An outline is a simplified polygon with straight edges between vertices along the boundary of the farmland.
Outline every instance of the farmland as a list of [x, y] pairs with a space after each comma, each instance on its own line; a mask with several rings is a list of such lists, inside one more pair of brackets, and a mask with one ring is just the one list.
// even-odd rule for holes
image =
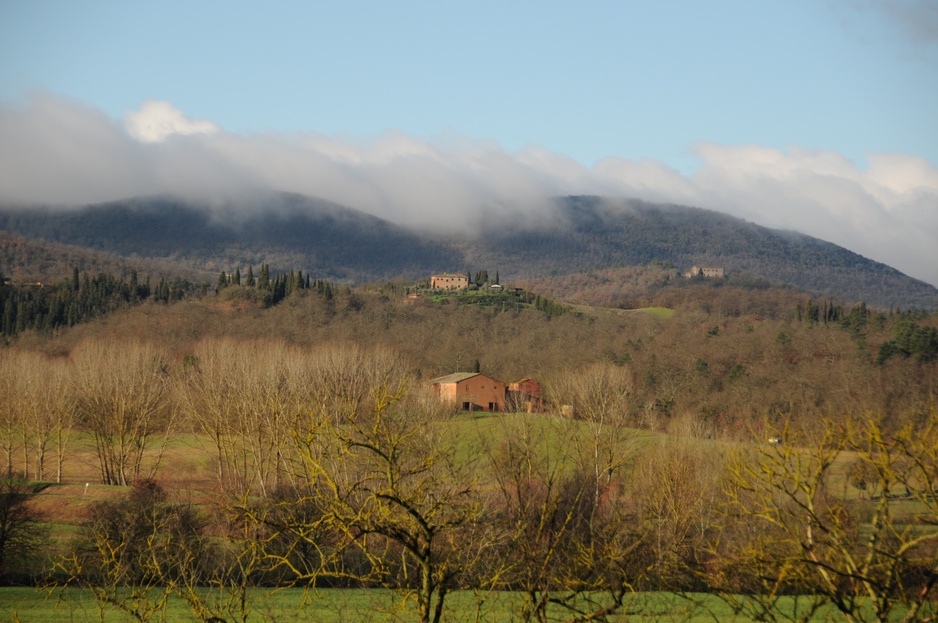
[[[348, 600], [394, 594], [405, 619], [428, 621], [467, 619], [476, 595], [488, 595], [484, 620], [569, 620], [622, 617], [648, 596], [708, 594], [706, 607], [673, 606], [681, 620], [721, 607], [746, 619], [780, 617], [796, 594], [806, 617], [836, 611], [877, 618], [930, 613], [936, 450], [934, 361], [905, 352], [907, 335], [925, 335], [933, 317], [833, 307], [786, 293], [686, 287], [668, 293], [668, 305], [631, 310], [575, 306], [529, 297], [501, 305], [494, 295], [414, 299], [396, 285], [297, 291], [271, 307], [231, 286], [219, 295], [126, 307], [90, 322], [49, 334], [24, 332], [0, 356], [5, 422], [0, 441], [9, 472], [7, 495], [29, 511], [27, 537], [7, 555], [7, 582], [66, 587], [111, 613], [155, 621], [185, 604], [192, 617], [253, 620], [271, 600], [310, 588]], [[496, 378], [537, 377], [548, 406], [543, 413], [462, 413], [430, 393], [427, 379], [475, 365]], [[737, 310], [744, 297], [759, 314]], [[26, 594], [10, 588], [5, 602]], [[820, 563], [837, 575], [817, 573]]]

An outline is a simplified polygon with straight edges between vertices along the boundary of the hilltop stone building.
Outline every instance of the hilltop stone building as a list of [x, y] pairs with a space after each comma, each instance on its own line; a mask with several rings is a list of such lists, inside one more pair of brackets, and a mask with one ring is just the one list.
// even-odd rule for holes
[[688, 271], [683, 274], [685, 278], [690, 279], [698, 276], [709, 279], [721, 279], [725, 277], [724, 269], [721, 267], [703, 267], [695, 265]]
[[443, 274], [433, 275], [430, 282], [431, 288], [449, 290], [468, 289], [469, 283], [468, 275], [445, 273]]

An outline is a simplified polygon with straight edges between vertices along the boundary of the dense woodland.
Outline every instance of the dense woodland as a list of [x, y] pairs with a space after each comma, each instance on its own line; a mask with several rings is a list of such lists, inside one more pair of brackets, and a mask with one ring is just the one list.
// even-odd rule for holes
[[[519, 621], [595, 620], [632, 611], [630, 596], [647, 590], [710, 591], [747, 616], [772, 620], [779, 595], [802, 595], [800, 616], [823, 606], [872, 621], [912, 613], [911, 621], [935, 615], [938, 436], [938, 318], [922, 311], [875, 308], [817, 298], [755, 280], [678, 280], [666, 264], [558, 278], [554, 285], [491, 288], [497, 270], [475, 270], [469, 292], [447, 295], [404, 281], [357, 287], [341, 286], [299, 271], [277, 272], [264, 265], [219, 272], [214, 284], [166, 290], [166, 283], [78, 273], [41, 291], [60, 307], [95, 310], [71, 323], [15, 323], [0, 354], [0, 454], [6, 475], [0, 510], [0, 571], [6, 581], [84, 586], [105, 606], [155, 621], [170, 595], [187, 600], [196, 619], [249, 620], [257, 615], [247, 597], [250, 586], [392, 587], [410, 598], [403, 607], [420, 621], [440, 621], [453, 590], [516, 591]], [[429, 378], [475, 367], [500, 380], [539, 379], [550, 407], [544, 414], [457, 414], [427, 393]], [[7, 284], [3, 300], [21, 302], [34, 288]], [[55, 491], [76, 491], [64, 509]]]

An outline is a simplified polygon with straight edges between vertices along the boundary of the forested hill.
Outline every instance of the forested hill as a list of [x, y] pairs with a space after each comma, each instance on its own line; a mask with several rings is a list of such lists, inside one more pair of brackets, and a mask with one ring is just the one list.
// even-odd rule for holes
[[684, 270], [693, 265], [721, 266], [728, 272], [742, 272], [765, 278], [775, 283], [792, 285], [815, 294], [851, 301], [862, 301], [881, 307], [893, 306], [938, 309], [938, 289], [886, 265], [869, 259], [831, 243], [799, 233], [767, 228], [717, 212], [684, 206], [653, 204], [631, 200], [615, 200], [583, 196], [564, 198], [558, 202], [555, 219], [546, 227], [525, 231], [490, 230], [480, 237], [481, 242], [468, 243], [462, 248], [471, 265], [515, 267], [517, 276], [530, 278], [550, 274], [564, 274], [617, 265], [627, 266], [669, 261]]
[[258, 196], [243, 202], [213, 206], [167, 197], [136, 198], [66, 210], [43, 208], [0, 208], [0, 229], [26, 236], [126, 255], [167, 259], [198, 269], [231, 270], [236, 266], [268, 264], [275, 269], [288, 270], [299, 266], [323, 278], [351, 282], [407, 275], [421, 275], [437, 266], [462, 266], [462, 260], [455, 251], [373, 216], [329, 202], [285, 193]]
[[504, 280], [570, 273], [611, 266], [666, 262], [685, 270], [694, 264], [723, 266], [728, 272], [742, 272], [846, 301], [863, 301], [879, 307], [938, 309], [938, 289], [828, 242], [796, 233], [769, 229], [716, 212], [689, 207], [587, 197], [569, 197], [546, 201], [542, 209], [512, 221], [491, 222], [471, 234], [443, 237], [411, 230], [356, 210], [325, 201], [287, 194], [268, 194], [235, 205], [210, 206], [168, 197], [140, 198], [64, 210], [7, 207], [0, 210], [0, 230], [125, 255], [169, 260], [193, 268], [216, 271], [266, 263], [274, 270], [297, 268], [322, 278], [350, 283], [397, 278], [420, 279], [441, 271], [498, 270]]

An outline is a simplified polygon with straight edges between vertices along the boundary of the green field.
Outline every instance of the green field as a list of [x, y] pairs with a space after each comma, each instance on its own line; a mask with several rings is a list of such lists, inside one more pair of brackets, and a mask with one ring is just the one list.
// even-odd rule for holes
[[[412, 605], [402, 603], [400, 594], [384, 589], [323, 589], [315, 592], [298, 589], [265, 590], [256, 588], [248, 597], [251, 605], [248, 621], [348, 623], [391, 621], [416, 621], [417, 617]], [[56, 623], [75, 623], [87, 621], [118, 623], [134, 619], [112, 607], [100, 609], [90, 593], [74, 589], [51, 592], [27, 588], [0, 588], [0, 621]], [[627, 611], [608, 617], [607, 621], [671, 622], [736, 621], [741, 622], [759, 620], [754, 614], [735, 614], [730, 604], [713, 595], [681, 595], [665, 593], [637, 593], [627, 601]], [[448, 596], [444, 620], [450, 623], [475, 622], [507, 623], [518, 620], [522, 599], [521, 594], [504, 592], [480, 594], [464, 591]], [[163, 614], [154, 614], [150, 621], [194, 622], [198, 620], [183, 600], [174, 597]], [[777, 614], [791, 617], [795, 598], [785, 597], [777, 601]], [[818, 612], [811, 620], [824, 621], [843, 620], [829, 607]], [[565, 621], [571, 618], [569, 612], [558, 608], [550, 612], [551, 621]]]

